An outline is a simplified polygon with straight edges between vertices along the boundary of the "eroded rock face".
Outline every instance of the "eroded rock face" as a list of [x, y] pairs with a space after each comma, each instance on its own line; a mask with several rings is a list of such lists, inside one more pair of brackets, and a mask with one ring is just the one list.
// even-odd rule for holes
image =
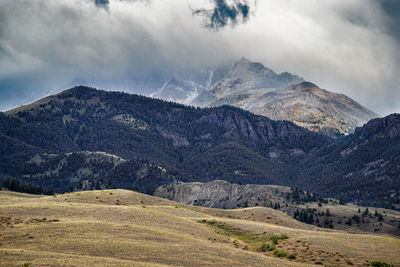
[[290, 188], [281, 186], [267, 185], [244, 185], [234, 184], [224, 181], [216, 180], [208, 183], [185, 183], [165, 185], [157, 188], [154, 194], [156, 196], [165, 198], [179, 202], [189, 204], [215, 208], [231, 208], [251, 206], [266, 206], [277, 197], [282, 195], [282, 196], [290, 192]]

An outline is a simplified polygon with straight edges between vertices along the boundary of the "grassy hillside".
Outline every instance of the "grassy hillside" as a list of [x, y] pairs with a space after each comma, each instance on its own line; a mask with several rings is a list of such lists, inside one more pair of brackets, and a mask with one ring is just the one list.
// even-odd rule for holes
[[[19, 265], [30, 262], [32, 266], [46, 265], [93, 266], [139, 266], [180, 265], [205, 266], [209, 265], [232, 266], [300, 266], [317, 263], [330, 266], [363, 265], [375, 260], [382, 260], [399, 266], [400, 239], [394, 237], [362, 234], [350, 234], [338, 231], [321, 229], [301, 223], [278, 211], [263, 207], [232, 210], [221, 210], [190, 206], [125, 190], [103, 190], [79, 192], [54, 196], [36, 196], [4, 191], [0, 192], [0, 266]], [[275, 251], [263, 251], [263, 244], [273, 246], [273, 235], [277, 235]], [[294, 259], [285, 258], [285, 253], [295, 255]], [[274, 219], [265, 222], [266, 216]]]
[[[158, 188], [153, 195], [182, 203], [211, 208], [233, 209], [239, 207], [243, 208], [248, 207], [267, 207], [281, 211], [298, 220], [319, 227], [342, 230], [353, 233], [373, 233], [388, 234], [396, 236], [400, 236], [400, 212], [389, 209], [370, 207], [363, 207], [330, 198], [324, 198], [320, 196], [300, 189], [274, 185], [256, 185], [252, 184], [244, 185], [233, 184], [225, 181], [217, 181], [219, 180], [206, 183], [184, 183], [165, 185]], [[269, 218], [259, 218], [263, 221], [270, 222], [274, 219], [270, 216]]]

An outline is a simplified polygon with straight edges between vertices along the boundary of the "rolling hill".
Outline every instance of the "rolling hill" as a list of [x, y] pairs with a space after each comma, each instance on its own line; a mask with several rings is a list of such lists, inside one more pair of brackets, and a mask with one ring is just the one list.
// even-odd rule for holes
[[[125, 190], [101, 190], [95, 191], [78, 192], [53, 196], [36, 196], [5, 191], [0, 191], [0, 265], [5, 266], [37, 265], [100, 266], [161, 266], [174, 265], [209, 266], [213, 265], [226, 266], [309, 266], [315, 264], [342, 266], [349, 265], [362, 266], [378, 260], [398, 265], [400, 249], [399, 238], [369, 234], [350, 234], [340, 231], [326, 230], [303, 224], [280, 212], [267, 208], [251, 208], [232, 210], [220, 210], [189, 206]], [[276, 250], [263, 249], [274, 245]], [[269, 222], [265, 222], [263, 218], [274, 218]]]
[[[230, 183], [225, 181], [217, 180], [205, 183], [196, 182], [188, 183], [179, 183], [160, 186], [153, 195], [160, 197], [187, 204], [212, 208], [233, 209], [251, 207], [268, 207], [285, 213], [299, 221], [320, 227], [333, 229], [337, 229], [352, 233], [373, 233], [388, 234], [396, 236], [400, 236], [400, 213], [396, 211], [388, 209], [380, 209], [372, 207], [362, 207], [336, 199], [328, 198], [296, 188], [290, 188], [285, 186], [271, 185], [258, 185], [252, 184], [242, 185]], [[265, 222], [272, 222], [272, 217], [264, 218]]]

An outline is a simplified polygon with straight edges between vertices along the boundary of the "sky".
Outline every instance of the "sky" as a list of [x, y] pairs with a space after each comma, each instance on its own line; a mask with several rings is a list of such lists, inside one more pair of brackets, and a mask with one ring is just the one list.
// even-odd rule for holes
[[263, 64], [279, 73], [286, 71], [300, 76], [328, 90], [345, 94], [383, 116], [400, 110], [400, 1], [394, 0], [140, 0], [0, 0], [0, 110], [6, 110], [62, 90], [77, 84], [83, 84], [108, 89], [144, 93], [157, 77], [168, 77], [173, 75], [222, 65], [244, 57]]

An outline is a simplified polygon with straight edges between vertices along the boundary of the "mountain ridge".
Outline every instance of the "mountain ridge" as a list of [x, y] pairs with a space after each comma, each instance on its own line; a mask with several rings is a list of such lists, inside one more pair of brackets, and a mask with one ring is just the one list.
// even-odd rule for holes
[[[93, 165], [84, 165], [79, 151], [97, 151], [115, 155], [132, 163], [125, 163], [118, 166], [118, 175], [112, 175], [106, 167], [94, 172], [99, 179], [118, 179], [110, 184], [127, 187], [124, 176], [129, 172], [129, 164], [133, 164], [137, 170], [148, 164], [154, 164], [167, 170], [165, 174], [157, 172], [154, 181], [143, 182], [139, 174], [131, 175], [131, 186], [150, 192], [161, 183], [170, 182], [179, 179], [186, 181], [215, 179], [222, 177], [233, 181], [240, 179], [250, 182], [265, 180], [279, 182], [284, 176], [278, 162], [271, 155], [276, 154], [283, 160], [290, 157], [294, 152], [309, 153], [320, 144], [330, 139], [307, 131], [289, 122], [276, 122], [261, 116], [256, 116], [247, 111], [228, 106], [213, 108], [201, 109], [141, 96], [122, 93], [101, 91], [81, 86], [63, 92], [31, 105], [7, 112], [0, 117], [0, 133], [42, 149], [37, 153], [57, 154], [62, 162], [67, 161], [59, 171], [59, 179], [69, 188], [73, 180], [79, 180], [76, 173], [67, 171], [75, 166], [79, 169], [86, 169]], [[35, 150], [24, 153], [24, 159], [15, 159], [15, 152], [10, 144], [10, 152], [2, 155], [3, 164], [2, 176], [9, 175], [23, 178], [28, 182], [35, 182], [30, 173], [42, 173], [40, 182], [43, 186], [47, 177], [46, 172], [57, 169], [58, 163], [49, 158], [48, 163], [37, 166], [28, 162], [35, 154]], [[14, 162], [23, 166], [7, 171], [7, 165]], [[62, 190], [63, 186], [54, 181], [57, 190]], [[73, 157], [64, 155], [71, 152], [75, 153]]]
[[[0, 114], [0, 134], [6, 145], [1, 148], [0, 179], [10, 176], [20, 179], [24, 182], [51, 186], [59, 192], [79, 189], [81, 183], [97, 184], [91, 178], [98, 180], [100, 185], [132, 188], [152, 194], [158, 186], [178, 181], [187, 182], [205, 182], [218, 179], [247, 184], [272, 184], [296, 186], [324, 195], [365, 204], [384, 206], [400, 204], [400, 188], [396, 188], [400, 145], [397, 130], [400, 123], [396, 114], [390, 119], [375, 119], [355, 133], [337, 140], [307, 130], [287, 121], [275, 121], [232, 106], [223, 106], [207, 108], [198, 108], [146, 97], [117, 92], [108, 92], [80, 86], [21, 108]], [[122, 159], [124, 163], [117, 165], [101, 155], [94, 161], [84, 151], [110, 154]], [[37, 165], [32, 159], [38, 155], [45, 160]], [[384, 138], [372, 138], [369, 133], [375, 129], [377, 137], [380, 133]], [[364, 131], [365, 138], [359, 135]], [[361, 192], [356, 188], [365, 188]], [[381, 124], [391, 126], [385, 128]], [[19, 146], [22, 150], [16, 151]]]

